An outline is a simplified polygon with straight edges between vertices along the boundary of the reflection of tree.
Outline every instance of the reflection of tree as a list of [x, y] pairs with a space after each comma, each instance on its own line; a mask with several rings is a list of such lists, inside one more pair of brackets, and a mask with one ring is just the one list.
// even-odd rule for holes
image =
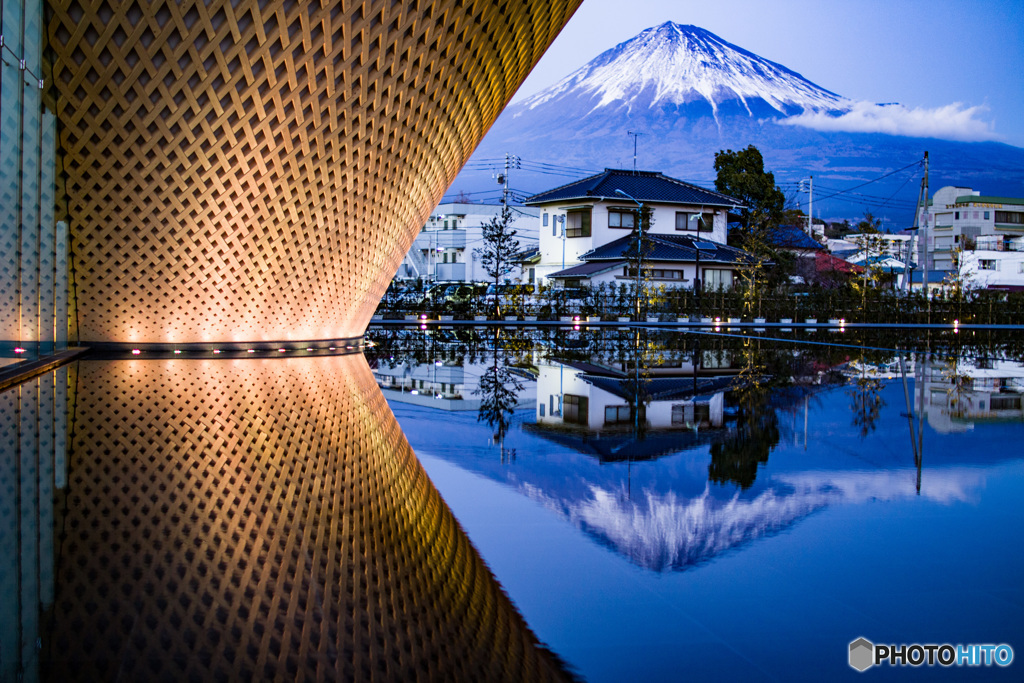
[[880, 394], [883, 384], [880, 378], [867, 375], [867, 368], [868, 362], [862, 353], [860, 361], [861, 373], [852, 386], [850, 393], [851, 399], [852, 425], [858, 427], [862, 438], [874, 431], [878, 419], [885, 404], [884, 400]]
[[852, 399], [851, 410], [853, 415], [852, 424], [859, 428], [861, 437], [865, 437], [874, 430], [882, 408], [886, 404], [880, 393], [883, 382], [877, 378], [863, 375], [855, 381], [851, 394]]
[[[503, 462], [507, 456], [504, 447], [504, 438], [508, 431], [514, 411], [518, 401], [518, 395], [523, 389], [523, 385], [510, 366], [504, 343], [499, 337], [496, 330], [494, 350], [491, 365], [485, 370], [480, 379], [478, 389], [473, 392], [481, 397], [481, 401], [477, 419], [490, 425], [494, 430], [494, 441], [500, 444]], [[507, 454], [510, 459], [514, 459], [515, 455], [513, 450]]]
[[646, 410], [652, 399], [650, 393], [651, 376], [650, 372], [651, 366], [663, 362], [662, 347], [651, 338], [646, 330], [636, 330], [633, 336], [633, 347], [629, 364], [634, 367], [623, 366], [625, 376], [621, 383], [630, 409], [630, 423], [638, 440], [646, 438], [648, 428]]
[[736, 378], [736, 388], [732, 393], [737, 409], [737, 421], [735, 427], [723, 441], [712, 445], [709, 469], [709, 481], [724, 484], [731, 481], [746, 490], [755, 482], [759, 465], [766, 463], [771, 452], [780, 441], [777, 412], [770, 401], [771, 382], [779, 375], [768, 374], [757, 342], [746, 340], [741, 355], [744, 364]]
[[752, 485], [756, 478], [759, 465], [767, 462], [771, 452], [781, 439], [775, 410], [766, 404], [758, 405], [751, 404], [742, 409], [735, 428], [724, 441], [713, 444], [711, 448], [711, 463], [709, 467], [709, 479], [713, 482], [723, 484], [732, 481], [745, 490]]
[[966, 359], [960, 344], [955, 344], [941, 356], [940, 364], [942, 381], [948, 385], [946, 392], [950, 415], [954, 417], [963, 417], [966, 412], [966, 397], [973, 389], [973, 380], [970, 374], [966, 371]]

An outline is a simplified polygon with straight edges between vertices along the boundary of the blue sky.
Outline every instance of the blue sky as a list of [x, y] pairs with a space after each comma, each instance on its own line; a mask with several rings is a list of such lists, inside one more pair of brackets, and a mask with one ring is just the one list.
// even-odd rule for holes
[[732, 43], [792, 69], [822, 87], [855, 101], [879, 103], [899, 102], [919, 117], [942, 118], [944, 127], [963, 125], [990, 138], [1024, 148], [1024, 0], [775, 0], [688, 0], [586, 0], [516, 95], [516, 100], [553, 84], [606, 49], [666, 20], [703, 27]]

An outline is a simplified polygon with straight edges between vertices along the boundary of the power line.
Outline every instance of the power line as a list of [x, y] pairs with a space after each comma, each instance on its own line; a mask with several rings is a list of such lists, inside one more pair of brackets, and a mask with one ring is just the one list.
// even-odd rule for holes
[[906, 166], [855, 186], [841, 191], [835, 192], [834, 194], [819, 198], [819, 202], [839, 195], [848, 193], [860, 188], [909, 169], [916, 166], [918, 167], [923, 163], [920, 161], [916, 161]]

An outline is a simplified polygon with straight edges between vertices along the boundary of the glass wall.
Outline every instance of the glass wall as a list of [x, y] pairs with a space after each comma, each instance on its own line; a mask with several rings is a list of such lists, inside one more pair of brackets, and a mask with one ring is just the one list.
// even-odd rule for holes
[[68, 232], [66, 222], [57, 220], [55, 208], [58, 197], [56, 170], [56, 121], [48, 61], [44, 58], [43, 25], [43, 5], [41, 0], [0, 0], [0, 166], [0, 345], [0, 355], [9, 359], [45, 355], [68, 347]]

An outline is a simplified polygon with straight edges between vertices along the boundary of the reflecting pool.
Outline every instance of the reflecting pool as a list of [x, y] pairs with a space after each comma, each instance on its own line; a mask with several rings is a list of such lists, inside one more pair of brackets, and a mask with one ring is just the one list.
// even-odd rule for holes
[[[995, 336], [792, 333], [777, 341], [746, 335], [564, 330], [531, 334], [505, 331], [486, 339], [461, 330], [415, 331], [381, 330], [371, 365], [399, 423], [434, 483], [537, 636], [587, 680], [823, 680], [916, 675], [953, 680], [1020, 680], [1020, 666], [913, 670], [883, 666], [861, 675], [848, 665], [848, 644], [862, 636], [874, 643], [1003, 643], [1022, 648], [1024, 552], [1024, 418], [1020, 403], [1024, 380], [1020, 340]], [[489, 394], [486, 379], [498, 368], [516, 376], [533, 405]], [[442, 410], [461, 399], [504, 404], [507, 412]], [[431, 383], [421, 367], [448, 377], [464, 371], [466, 385]]]
[[906, 670], [882, 664], [861, 675], [847, 664], [850, 642], [1000, 644], [1024, 649], [1024, 501], [1024, 340], [996, 333], [736, 332], [682, 333], [635, 329], [577, 330], [560, 329], [371, 328], [372, 348], [362, 354], [290, 353], [281, 358], [86, 357], [0, 393], [0, 680], [684, 680], [812, 680], [913, 675], [951, 680], [1019, 680], [1022, 664]]
[[[0, 551], [3, 609], [2, 680], [553, 680], [568, 678], [560, 661], [539, 643], [472, 546], [416, 460], [360, 355], [290, 359], [82, 361], [0, 394], [3, 504]], [[66, 419], [55, 390], [71, 387]]]

